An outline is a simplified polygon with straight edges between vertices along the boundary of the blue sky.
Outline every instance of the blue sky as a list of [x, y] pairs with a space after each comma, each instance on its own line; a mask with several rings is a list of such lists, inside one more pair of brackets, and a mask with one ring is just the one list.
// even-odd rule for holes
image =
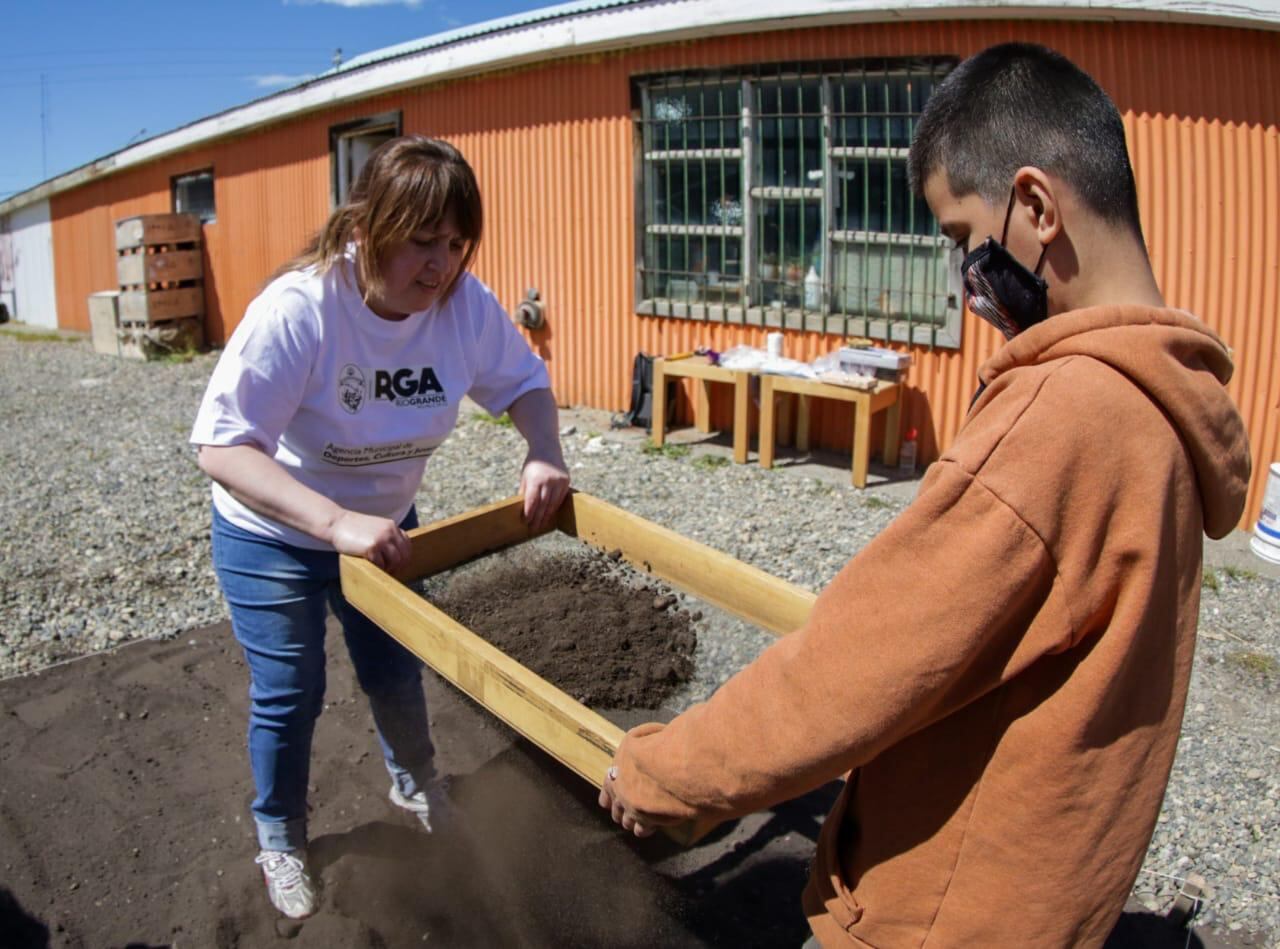
[[100, 0], [0, 0], [0, 110], [6, 130], [0, 150], [0, 199], [141, 140], [277, 90], [330, 68], [336, 48], [346, 59], [379, 48], [490, 19], [551, 5], [556, 0], [468, 0], [452, 3], [435, 0], [249, 0], [104, 2]]

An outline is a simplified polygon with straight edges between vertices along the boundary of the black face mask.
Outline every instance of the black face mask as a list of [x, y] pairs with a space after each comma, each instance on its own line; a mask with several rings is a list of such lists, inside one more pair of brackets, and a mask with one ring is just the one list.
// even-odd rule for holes
[[966, 257], [961, 266], [962, 279], [969, 309], [992, 324], [1009, 340], [1022, 331], [1047, 318], [1047, 282], [1039, 276], [1047, 248], [1043, 248], [1033, 273], [1013, 257], [1004, 245], [1015, 195], [1012, 189], [1000, 242], [990, 237]]

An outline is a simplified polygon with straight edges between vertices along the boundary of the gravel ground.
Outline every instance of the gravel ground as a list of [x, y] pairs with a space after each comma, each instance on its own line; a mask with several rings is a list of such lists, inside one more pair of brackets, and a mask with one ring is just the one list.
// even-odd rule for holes
[[[0, 677], [21, 674], [134, 639], [170, 637], [226, 618], [208, 554], [208, 488], [185, 441], [215, 355], [200, 356], [190, 362], [134, 363], [97, 355], [84, 340], [58, 342], [0, 331], [0, 474], [6, 489], [0, 495]], [[1134, 895], [1154, 911], [1167, 910], [1181, 882], [1194, 873], [1206, 878], [1209, 892], [1198, 922], [1216, 934], [1254, 937], [1238, 944], [1280, 947], [1280, 581], [1278, 571], [1237, 559], [1206, 568], [1199, 649], [1179, 753], [1158, 827]], [[849, 487], [842, 471], [813, 464], [773, 470], [725, 464], [727, 451], [719, 444], [648, 453], [635, 432], [609, 433], [604, 412], [564, 412], [566, 454], [577, 487], [800, 585], [819, 590], [853, 553], [883, 529], [910, 499], [911, 484], [880, 483], [861, 493]], [[431, 460], [418, 505], [424, 523], [514, 493], [521, 447], [517, 433], [466, 407], [458, 431]], [[727, 620], [713, 623], [702, 633], [698, 668], [685, 700], [705, 696], [771, 639]]]

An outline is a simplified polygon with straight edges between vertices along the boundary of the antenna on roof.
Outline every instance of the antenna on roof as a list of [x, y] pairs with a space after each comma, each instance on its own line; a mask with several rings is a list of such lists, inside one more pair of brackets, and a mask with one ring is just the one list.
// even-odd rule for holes
[[335, 69], [341, 66], [343, 61], [342, 50], [341, 48], [336, 48], [332, 57], [332, 64]]

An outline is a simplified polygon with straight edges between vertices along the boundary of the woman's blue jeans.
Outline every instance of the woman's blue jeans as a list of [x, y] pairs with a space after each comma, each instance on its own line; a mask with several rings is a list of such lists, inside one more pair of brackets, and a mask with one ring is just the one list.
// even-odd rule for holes
[[[250, 533], [230, 523], [214, 509], [212, 537], [213, 563], [230, 611], [233, 632], [242, 648], [251, 674], [248, 748], [257, 794], [252, 807], [261, 849], [296, 850], [306, 846], [306, 799], [312, 738], [325, 693], [325, 628], [327, 603], [339, 620], [359, 684], [368, 697], [387, 768], [400, 792], [408, 796], [423, 788], [435, 775], [425, 699], [421, 679], [422, 662], [347, 603], [341, 594], [337, 553], [296, 547]], [[417, 526], [416, 511], [411, 509], [401, 526], [406, 529]]]

